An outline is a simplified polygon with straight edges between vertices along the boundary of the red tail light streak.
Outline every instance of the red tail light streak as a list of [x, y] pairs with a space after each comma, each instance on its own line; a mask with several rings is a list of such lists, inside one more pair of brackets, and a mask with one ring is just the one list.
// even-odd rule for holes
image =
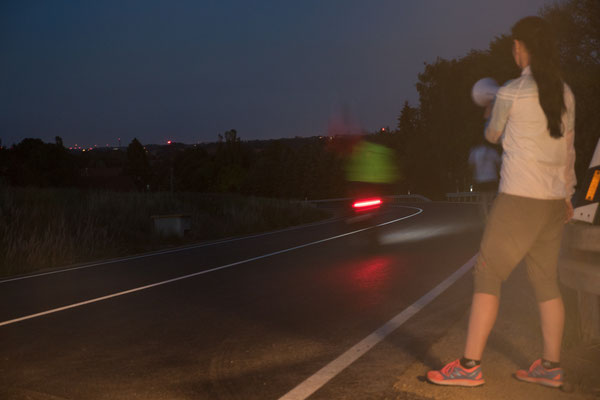
[[352, 206], [354, 210], [358, 211], [369, 210], [377, 208], [382, 205], [382, 200], [379, 198], [373, 198], [371, 199], [363, 199], [355, 201]]

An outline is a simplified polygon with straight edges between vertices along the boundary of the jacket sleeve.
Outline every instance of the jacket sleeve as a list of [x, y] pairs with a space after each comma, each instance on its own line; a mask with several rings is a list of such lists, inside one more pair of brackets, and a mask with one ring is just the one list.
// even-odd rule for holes
[[563, 120], [563, 131], [565, 135], [567, 150], [567, 157], [564, 175], [566, 188], [567, 199], [571, 199], [575, 191], [575, 187], [577, 182], [574, 165], [576, 156], [574, 145], [575, 129], [575, 100], [573, 94], [568, 86], [565, 84], [565, 96], [566, 114]]
[[486, 139], [490, 142], [495, 144], [499, 142], [507, 123], [510, 111], [514, 101], [513, 96], [507, 93], [506, 87], [501, 87], [498, 91], [493, 105], [491, 114], [486, 124], [484, 133]]

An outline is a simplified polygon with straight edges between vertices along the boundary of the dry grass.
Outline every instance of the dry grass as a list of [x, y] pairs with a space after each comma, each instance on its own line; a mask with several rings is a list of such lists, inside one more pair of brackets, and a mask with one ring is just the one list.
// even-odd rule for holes
[[[193, 193], [143, 193], [87, 192], [76, 190], [2, 187], [0, 194], [0, 275], [12, 275], [104, 258], [119, 256], [205, 240], [266, 231], [318, 220], [328, 216], [323, 212], [312, 207], [288, 201], [257, 198], [249, 198], [233, 195], [212, 195]], [[151, 215], [185, 213], [192, 215], [192, 231], [185, 238], [162, 237], [154, 233]]]

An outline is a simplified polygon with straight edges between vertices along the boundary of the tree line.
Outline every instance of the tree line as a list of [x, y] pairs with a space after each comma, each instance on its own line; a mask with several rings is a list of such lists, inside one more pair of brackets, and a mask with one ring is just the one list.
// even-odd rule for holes
[[[329, 138], [314, 137], [260, 141], [242, 141], [233, 128], [220, 136], [216, 143], [193, 145], [177, 143], [161, 146], [145, 146], [136, 138], [125, 149], [94, 149], [84, 152], [65, 149], [59, 136], [55, 143], [46, 143], [39, 139], [28, 138], [9, 148], [0, 148], [0, 185], [50, 187], [76, 187], [80, 188], [149, 191], [183, 191], [217, 193], [223, 192], [281, 198], [311, 199], [338, 196], [344, 194], [343, 156], [330, 148]], [[340, 138], [335, 143], [348, 139]]]
[[[411, 106], [407, 101], [399, 111], [397, 126], [390, 130], [368, 133], [362, 136], [346, 135], [261, 141], [243, 141], [234, 129], [224, 132], [215, 143], [192, 146], [177, 144], [161, 147], [150, 153], [136, 138], [129, 145], [126, 152], [91, 152], [75, 154], [66, 150], [57, 136], [55, 143], [44, 143], [38, 139], [26, 139], [10, 148], [0, 148], [0, 180], [12, 185], [61, 186], [82, 186], [82, 170], [92, 167], [120, 168], [121, 176], [129, 178], [129, 189], [211, 192], [229, 192], [260, 196], [305, 199], [344, 197], [349, 193], [344, 168], [353, 147], [359, 140], [367, 140], [384, 145], [395, 151], [400, 180], [388, 190], [397, 193], [418, 193], [438, 199], [446, 192], [468, 190], [471, 180], [467, 161], [470, 148], [482, 140], [484, 123], [482, 109], [474, 105], [470, 95], [473, 84], [482, 77], [491, 77], [501, 84], [521, 74], [512, 60], [510, 37], [503, 35], [493, 39], [487, 50], [473, 50], [464, 56], [450, 60], [439, 58], [431, 63], [425, 63], [423, 71], [417, 76], [418, 106]], [[553, 26], [558, 41], [565, 80], [571, 86], [576, 98], [576, 171], [579, 182], [583, 179], [600, 133], [600, 119], [595, 115], [600, 107], [600, 11], [600, 3], [596, 0], [570, 0], [544, 7], [539, 13]]]

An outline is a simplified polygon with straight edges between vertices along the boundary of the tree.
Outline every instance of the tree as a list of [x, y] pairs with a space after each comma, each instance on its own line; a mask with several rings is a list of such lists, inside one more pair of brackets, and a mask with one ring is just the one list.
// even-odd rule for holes
[[405, 136], [414, 134], [416, 132], [418, 121], [418, 108], [411, 107], [406, 100], [398, 118], [397, 130], [399, 134]]
[[193, 147], [195, 148], [185, 150], [174, 160], [174, 172], [177, 179], [177, 186], [178, 190], [187, 191], [203, 192], [210, 191], [213, 185], [214, 173], [214, 164], [212, 160], [205, 149], [201, 147]]
[[294, 196], [289, 190], [290, 188], [289, 184], [294, 171], [292, 167], [294, 155], [290, 148], [284, 144], [283, 140], [273, 140], [261, 151], [247, 178], [245, 191], [252, 194], [270, 197], [279, 197]]
[[126, 174], [133, 176], [135, 184], [138, 190], [144, 190], [149, 181], [150, 173], [150, 166], [148, 160], [146, 151], [141, 143], [135, 137], [127, 148], [127, 161]]
[[219, 134], [219, 139], [217, 151], [214, 157], [214, 163], [216, 175], [214, 185], [216, 191], [223, 192], [238, 192], [241, 190], [246, 177], [249, 164], [249, 154], [239, 138], [235, 129], [231, 129], [222, 135]]
[[76, 162], [74, 158], [64, 147], [49, 143], [45, 143], [39, 139], [26, 138], [10, 149], [7, 155], [9, 161], [6, 173], [11, 184], [21, 186], [38, 186], [43, 187], [54, 186], [63, 187], [76, 185], [78, 178], [78, 171]]

